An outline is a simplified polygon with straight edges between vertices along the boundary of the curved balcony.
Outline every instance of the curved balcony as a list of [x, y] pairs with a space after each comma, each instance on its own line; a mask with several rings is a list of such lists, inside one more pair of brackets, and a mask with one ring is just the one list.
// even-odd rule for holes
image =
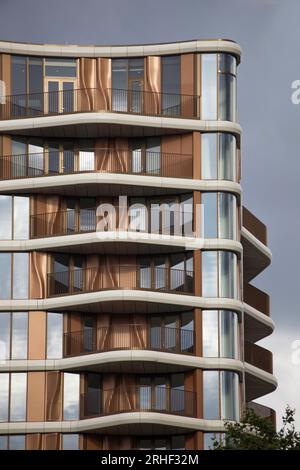
[[106, 327], [94, 328], [73, 332], [65, 333], [63, 341], [63, 354], [65, 358], [74, 356], [121, 350], [148, 350], [179, 354], [194, 354], [195, 332], [192, 330], [167, 327], [148, 327], [142, 324], [123, 324]]
[[270, 315], [270, 300], [269, 295], [254, 286], [250, 284], [244, 284], [244, 302], [246, 303], [250, 306], [269, 317]]
[[273, 357], [272, 353], [268, 350], [256, 344], [251, 343], [246, 341], [245, 344], [245, 362], [250, 364], [271, 374], [273, 374]]
[[200, 104], [200, 96], [194, 95], [163, 93], [152, 91], [145, 91], [125, 89], [107, 88], [104, 90], [96, 88], [84, 88], [40, 93], [12, 95], [5, 97], [5, 102], [0, 108], [0, 120], [20, 119], [65, 114], [104, 111], [152, 116], [160, 116], [176, 118], [194, 119], [199, 118]]
[[251, 233], [262, 243], [267, 246], [267, 229], [265, 225], [253, 214], [247, 209], [248, 208], [243, 207], [243, 226]]
[[196, 412], [196, 392], [183, 390], [179, 388], [173, 388], [161, 386], [135, 386], [119, 387], [109, 390], [93, 390], [81, 395], [80, 406], [80, 419], [86, 419], [96, 417], [119, 414], [119, 413], [148, 412], [176, 415], [190, 417], [194, 417]]
[[268, 407], [255, 402], [249, 402], [248, 404], [247, 402], [247, 407], [253, 410], [257, 416], [270, 420], [274, 427], [275, 429], [276, 427], [276, 413], [274, 409]]
[[62, 161], [60, 164], [60, 152], [51, 150], [51, 152], [31, 153], [2, 156], [0, 160], [0, 180], [11, 180], [27, 178], [34, 178], [59, 176], [86, 173], [109, 173], [127, 175], [164, 177], [193, 178], [193, 156], [190, 154], [172, 153], [148, 151], [138, 152], [122, 148], [118, 149], [110, 147], [104, 148], [83, 148], [79, 150], [66, 150], [63, 154]]
[[129, 265], [118, 265], [116, 266], [103, 266], [96, 268], [76, 269], [50, 273], [47, 276], [47, 297], [62, 296], [116, 289], [145, 290], [184, 294], [193, 294], [194, 290], [194, 275], [193, 271], [170, 268]]
[[245, 330], [245, 339], [253, 343], [256, 342], [272, 333], [274, 326], [270, 316], [270, 300], [269, 295], [252, 285], [248, 283], [244, 284], [243, 294], [245, 306], [244, 328]]

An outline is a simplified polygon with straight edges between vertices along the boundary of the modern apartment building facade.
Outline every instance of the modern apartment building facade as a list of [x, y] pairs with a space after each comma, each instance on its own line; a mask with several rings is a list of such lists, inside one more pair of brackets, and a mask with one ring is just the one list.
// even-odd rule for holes
[[271, 262], [265, 226], [242, 205], [241, 178], [241, 132], [236, 113], [236, 70], [242, 53], [237, 43], [227, 40], [199, 40], [178, 43], [111, 47], [27, 44], [0, 42], [0, 77], [3, 91], [0, 112], [0, 449], [209, 449], [212, 437], [224, 431], [224, 419], [237, 421], [248, 404], [268, 419], [275, 419], [274, 411], [252, 402], [277, 388], [272, 366], [272, 354], [255, 343], [274, 331], [269, 309], [269, 296], [249, 283]]

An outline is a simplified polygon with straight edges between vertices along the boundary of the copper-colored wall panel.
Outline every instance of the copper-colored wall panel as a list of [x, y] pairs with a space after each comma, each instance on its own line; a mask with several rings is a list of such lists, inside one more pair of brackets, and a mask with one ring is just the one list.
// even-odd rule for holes
[[60, 448], [60, 434], [56, 433], [52, 433], [50, 434], [45, 434], [43, 437], [43, 449], [48, 450], [59, 450]]
[[202, 283], [201, 268], [202, 270], [201, 261], [201, 250], [195, 250], [194, 253], [194, 295], [197, 296], [201, 296], [202, 294]]
[[161, 58], [158, 56], [149, 56], [145, 58], [145, 71], [144, 88], [146, 95], [145, 112], [148, 114], [160, 114], [160, 103], [161, 81]]
[[46, 294], [47, 282], [47, 253], [32, 252], [30, 255], [30, 298], [44, 298]]
[[101, 450], [102, 448], [102, 436], [96, 435], [86, 435], [84, 441], [84, 449], [89, 450]]
[[11, 56], [8, 54], [0, 54], [0, 78], [5, 84], [5, 95], [7, 96], [11, 94]]
[[46, 421], [54, 421], [62, 419], [62, 374], [56, 371], [46, 372]]
[[196, 179], [201, 179], [201, 134], [202, 133], [194, 131], [196, 132], [193, 132], [193, 152], [192, 150], [193, 156], [193, 178]]
[[78, 109], [82, 111], [106, 111], [111, 109], [111, 59], [105, 58], [89, 59], [91, 58], [79, 58], [79, 87], [80, 91], [78, 95]]
[[181, 105], [181, 113], [182, 117], [189, 117], [193, 115], [195, 110], [196, 103], [194, 97], [195, 93], [194, 92], [194, 54], [181, 54], [181, 92], [182, 96]]
[[96, 86], [97, 92], [96, 97], [95, 106], [97, 110], [106, 111], [111, 109], [111, 88], [112, 84], [111, 67], [111, 59], [107, 58], [96, 58]]
[[79, 83], [79, 89], [80, 91], [78, 97], [78, 110], [85, 111], [94, 110], [94, 96], [96, 73], [96, 59], [86, 58], [79, 58], [79, 75], [78, 79]]
[[43, 446], [42, 444], [43, 442], [43, 435], [39, 433], [40, 434], [28, 434], [26, 437], [26, 450], [42, 450]]
[[45, 397], [45, 372], [28, 372], [27, 381], [27, 421], [32, 422], [40, 421], [44, 421], [45, 403], [44, 401]]
[[[3, 156], [7, 156], [11, 155], [11, 139], [9, 136], [3, 135], [0, 138], [0, 155]], [[7, 159], [2, 159], [1, 157], [0, 162], [0, 177], [6, 179], [10, 178], [11, 172], [11, 166], [7, 161]]]
[[192, 155], [193, 151], [193, 145], [192, 134], [185, 134], [183, 135], [179, 135], [163, 136], [161, 142], [162, 160], [161, 164], [162, 170], [162, 176], [175, 177], [187, 177], [192, 178], [193, 174], [193, 159]]
[[28, 339], [28, 359], [45, 359], [46, 355], [46, 312], [31, 311], [29, 314]]

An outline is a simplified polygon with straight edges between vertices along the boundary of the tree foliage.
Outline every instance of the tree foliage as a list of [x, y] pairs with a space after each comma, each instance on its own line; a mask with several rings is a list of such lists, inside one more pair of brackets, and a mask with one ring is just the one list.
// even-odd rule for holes
[[280, 430], [277, 432], [274, 426], [270, 419], [258, 416], [252, 409], [248, 408], [245, 412], [241, 421], [236, 423], [228, 422], [225, 423], [225, 436], [220, 440], [214, 439], [213, 446], [213, 450], [300, 450], [300, 433], [295, 430], [295, 411], [288, 406], [285, 408], [285, 413], [282, 418], [283, 424]]

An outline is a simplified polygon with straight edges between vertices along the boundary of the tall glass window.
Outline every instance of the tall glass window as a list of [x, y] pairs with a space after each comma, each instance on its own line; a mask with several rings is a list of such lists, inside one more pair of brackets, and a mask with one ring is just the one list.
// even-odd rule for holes
[[202, 296], [208, 297], [237, 298], [237, 254], [227, 251], [202, 251]]
[[29, 275], [28, 271], [29, 267], [28, 262], [28, 253], [14, 253], [13, 258], [13, 299], [24, 299], [28, 298], [28, 290], [29, 278], [28, 280]]
[[162, 92], [162, 114], [164, 115], [177, 116], [181, 114], [180, 107], [180, 55], [175, 55], [173, 56], [163, 56], [161, 59], [161, 67], [162, 75], [161, 79], [162, 85], [161, 84]]
[[11, 297], [11, 254], [9, 253], [0, 253], [0, 299], [3, 300], [10, 299]]
[[47, 359], [53, 359], [62, 358], [63, 350], [63, 315], [60, 313], [47, 312]]
[[9, 374], [7, 373], [1, 373], [0, 376], [0, 422], [6, 422], [8, 421], [8, 417], [9, 391]]
[[223, 120], [232, 121], [236, 121], [236, 60], [234, 56], [227, 54], [219, 54], [218, 79], [219, 77], [219, 119]]
[[79, 435], [77, 434], [63, 434], [62, 437], [62, 450], [78, 450], [79, 448]]
[[8, 436], [9, 450], [25, 450], [25, 435], [10, 435], [12, 436]]
[[0, 359], [27, 359], [27, 348], [28, 326], [28, 312], [0, 312]]
[[239, 357], [238, 350], [238, 316], [236, 312], [224, 310], [202, 310], [202, 325], [203, 347], [203, 357], [222, 357], [236, 359]]
[[27, 373], [12, 373], [11, 376], [10, 399], [10, 421], [26, 421], [26, 404], [27, 382]]
[[201, 133], [201, 179], [215, 179], [236, 181], [236, 139], [234, 135], [225, 133]]
[[114, 111], [133, 112], [141, 112], [143, 99], [142, 95], [143, 87], [144, 65], [144, 58], [133, 58], [131, 59], [112, 59], [112, 108]]
[[0, 195], [0, 239], [7, 240], [16, 239], [14, 240], [29, 239], [29, 203], [30, 199], [27, 197], [12, 196], [8, 196]]
[[79, 419], [79, 397], [80, 391], [79, 387], [80, 383], [80, 374], [64, 373], [64, 378], [63, 401], [63, 414], [64, 420], [75, 420]]
[[239, 380], [237, 372], [227, 371], [217, 371], [205, 370], [203, 373], [203, 389], [204, 411], [204, 419], [223, 419], [236, 421], [239, 420]]
[[5, 360], [10, 358], [10, 336], [11, 320], [11, 316], [10, 312], [0, 312], [0, 360]]
[[201, 95], [202, 99], [201, 104], [201, 118], [205, 120], [217, 120], [217, 54], [202, 54], [202, 70], [201, 91]]
[[202, 193], [201, 197], [202, 209], [202, 236], [205, 238], [212, 238], [237, 239], [237, 223], [236, 219], [237, 209], [237, 201], [235, 195], [228, 193], [217, 193], [212, 192], [208, 193]]

